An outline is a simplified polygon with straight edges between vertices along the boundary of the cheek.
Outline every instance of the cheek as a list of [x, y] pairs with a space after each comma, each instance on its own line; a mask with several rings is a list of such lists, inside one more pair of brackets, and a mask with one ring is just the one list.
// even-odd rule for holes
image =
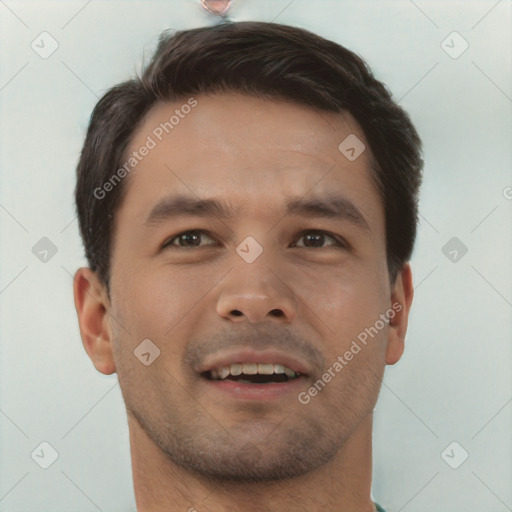
[[172, 268], [168, 266], [152, 266], [148, 264], [137, 270], [123, 276], [119, 273], [118, 286], [116, 292], [121, 298], [117, 303], [119, 314], [127, 322], [131, 336], [144, 339], [166, 340], [185, 325], [186, 321], [199, 305], [207, 292], [214, 287], [221, 273], [211, 268], [203, 270], [193, 266], [178, 268]]
[[366, 322], [373, 319], [373, 323], [386, 308], [386, 286], [378, 269], [367, 268], [352, 266], [345, 268], [341, 268], [321, 271], [309, 270], [302, 270], [300, 279], [296, 281], [296, 290], [300, 297], [329, 324], [357, 325], [361, 326]]
[[359, 362], [350, 365], [354, 371], [358, 367], [373, 366], [376, 360], [381, 360], [384, 356], [387, 333], [387, 325], [382, 323], [381, 316], [388, 308], [386, 297], [386, 282], [377, 270], [367, 269], [359, 270], [352, 268], [345, 271], [339, 269], [335, 272], [310, 274], [304, 273], [296, 289], [307, 307], [305, 311], [309, 322], [317, 326], [324, 341], [323, 348], [328, 366], [350, 349], [358, 355], [353, 357]]

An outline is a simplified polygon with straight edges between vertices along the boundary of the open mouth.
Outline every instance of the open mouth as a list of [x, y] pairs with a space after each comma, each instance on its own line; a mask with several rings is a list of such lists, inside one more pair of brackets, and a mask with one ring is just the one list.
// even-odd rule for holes
[[208, 380], [217, 381], [229, 380], [247, 384], [257, 384], [280, 383], [286, 382], [300, 378], [301, 374], [281, 364], [263, 363], [235, 363], [229, 365], [216, 368], [202, 372], [201, 375]]

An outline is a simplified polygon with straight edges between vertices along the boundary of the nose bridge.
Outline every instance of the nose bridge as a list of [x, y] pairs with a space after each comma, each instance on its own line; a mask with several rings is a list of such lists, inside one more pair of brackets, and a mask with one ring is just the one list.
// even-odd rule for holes
[[296, 298], [292, 289], [279, 273], [279, 269], [269, 249], [264, 251], [257, 248], [254, 240], [244, 240], [237, 248], [233, 268], [222, 282], [217, 304], [217, 312], [221, 317], [235, 321], [242, 321], [259, 322], [272, 318], [277, 318], [286, 323], [292, 322], [296, 315]]

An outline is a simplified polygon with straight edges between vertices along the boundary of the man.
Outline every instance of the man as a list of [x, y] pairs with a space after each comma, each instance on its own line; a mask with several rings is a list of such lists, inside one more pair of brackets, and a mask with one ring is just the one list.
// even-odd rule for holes
[[77, 171], [76, 203], [89, 267], [76, 271], [74, 293], [83, 345], [97, 370], [106, 375], [117, 372], [128, 415], [135, 496], [139, 511], [270, 512], [278, 511], [367, 512], [382, 509], [371, 500], [372, 446], [372, 416], [386, 365], [396, 363], [402, 355], [413, 291], [409, 262], [416, 232], [418, 195], [422, 163], [419, 138], [408, 117], [360, 58], [345, 48], [301, 29], [271, 23], [243, 22], [185, 31], [162, 38], [153, 59], [140, 78], [118, 85], [105, 94], [93, 112]]

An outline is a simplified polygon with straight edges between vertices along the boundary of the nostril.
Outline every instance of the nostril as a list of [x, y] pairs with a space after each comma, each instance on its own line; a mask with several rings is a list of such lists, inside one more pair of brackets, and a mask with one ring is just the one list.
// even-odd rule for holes
[[273, 316], [282, 317], [284, 313], [279, 309], [275, 309], [270, 312]]
[[237, 316], [241, 316], [244, 314], [238, 310], [233, 310], [232, 313], [233, 315]]

